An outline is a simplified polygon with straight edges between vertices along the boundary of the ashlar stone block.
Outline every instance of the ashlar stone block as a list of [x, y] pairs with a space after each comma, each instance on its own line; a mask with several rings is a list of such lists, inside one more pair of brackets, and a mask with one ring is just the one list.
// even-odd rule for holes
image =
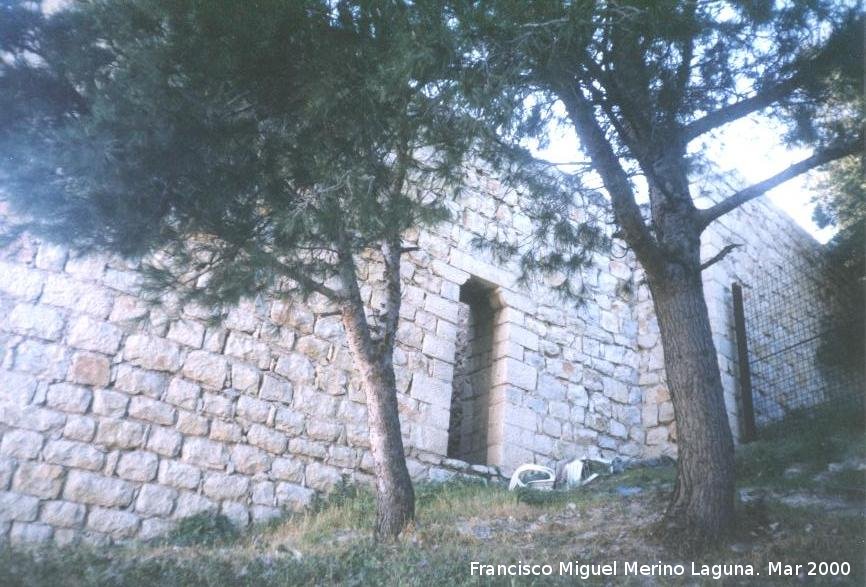
[[155, 484], [146, 484], [141, 487], [135, 506], [136, 511], [145, 515], [160, 516], [164, 517], [170, 515], [177, 497], [177, 491], [171, 488]]
[[64, 347], [57, 344], [48, 344], [32, 339], [26, 339], [15, 348], [15, 352], [13, 365], [15, 370], [52, 379], [63, 379], [67, 372], [69, 364], [69, 351]]
[[64, 499], [75, 502], [98, 505], [106, 507], [127, 507], [133, 499], [134, 489], [133, 485], [123, 480], [105, 477], [97, 474], [78, 470], [69, 470], [64, 490]]
[[165, 374], [152, 371], [148, 371], [136, 368], [126, 364], [122, 364], [117, 367], [117, 371], [114, 386], [117, 389], [125, 391], [133, 394], [141, 394], [153, 398], [159, 398], [167, 387], [168, 379]]
[[182, 492], [178, 498], [173, 517], [178, 519], [187, 517], [202, 513], [213, 512], [217, 510], [217, 504], [208, 498], [192, 493], [186, 492]]
[[441, 380], [431, 378], [421, 373], [415, 373], [412, 378], [410, 393], [411, 397], [429, 404], [449, 409], [451, 401], [451, 389], [449, 384]]
[[40, 502], [39, 498], [14, 492], [0, 491], [0, 522], [19, 521], [32, 521], [36, 520]]
[[158, 480], [161, 484], [184, 489], [194, 489], [198, 486], [201, 476], [201, 470], [194, 466], [176, 461], [164, 460], [160, 463]]
[[110, 378], [110, 362], [105, 356], [88, 353], [76, 353], [72, 358], [68, 375], [68, 379], [75, 383], [104, 387], [108, 385]]
[[83, 524], [86, 512], [86, 508], [84, 505], [66, 501], [59, 500], [55, 501], [48, 501], [42, 504], [40, 516], [40, 521], [56, 527], [67, 528], [75, 528], [79, 527]]
[[137, 532], [140, 520], [139, 516], [129, 512], [96, 507], [92, 508], [87, 518], [87, 528], [110, 535], [114, 539], [120, 540], [133, 537]]
[[0, 261], [0, 275], [4, 275], [4, 279], [0, 279], [0, 291], [10, 296], [28, 301], [32, 301], [38, 298], [43, 289], [44, 279], [42, 272], [34, 271], [20, 265], [4, 261]]
[[222, 443], [196, 437], [185, 438], [182, 451], [182, 459], [187, 462], [200, 467], [215, 469], [223, 469], [227, 463], [228, 459], [225, 447]]
[[242, 442], [243, 438], [243, 431], [240, 425], [231, 422], [220, 420], [214, 420], [211, 425], [210, 433], [209, 437], [213, 440], [224, 442]]
[[201, 348], [204, 339], [205, 331], [205, 326], [195, 320], [181, 319], [171, 323], [166, 337], [171, 340], [193, 348]]
[[266, 369], [270, 366], [271, 354], [268, 345], [249, 336], [233, 330], [228, 336], [225, 347], [225, 353], [230, 356], [249, 362], [256, 364], [260, 369]]
[[57, 310], [48, 306], [24, 304], [17, 304], [6, 318], [7, 326], [11, 331], [24, 336], [32, 336], [47, 340], [55, 341], [60, 338], [64, 324], [63, 315]]
[[0, 455], [22, 459], [35, 459], [42, 447], [43, 441], [43, 436], [39, 433], [27, 430], [13, 429], [6, 432], [3, 436], [2, 442], [0, 442]]
[[146, 431], [145, 426], [139, 423], [121, 420], [109, 419], [104, 419], [99, 422], [96, 437], [96, 443], [101, 444], [109, 448], [128, 449], [141, 447], [144, 442]]
[[250, 444], [276, 454], [280, 454], [284, 452], [287, 444], [287, 439], [285, 435], [265, 426], [258, 424], [253, 424], [247, 434], [247, 439]]
[[249, 490], [250, 484], [250, 478], [242, 475], [208, 474], [205, 479], [203, 486], [203, 491], [206, 496], [220, 501], [228, 499], [233, 500], [245, 498]]
[[42, 499], [51, 499], [58, 496], [61, 489], [63, 477], [63, 467], [43, 463], [21, 462], [18, 466], [13, 479], [12, 488], [18, 492], [36, 496]]
[[156, 476], [158, 464], [158, 458], [155, 454], [144, 451], [134, 451], [122, 454], [117, 465], [116, 474], [122, 478], [135, 481], [150, 481]]
[[254, 422], [266, 422], [270, 413], [271, 405], [267, 402], [244, 395], [239, 397], [236, 408], [236, 412], [239, 417]]
[[231, 461], [237, 471], [244, 474], [253, 475], [267, 471], [270, 467], [272, 458], [264, 451], [249, 445], [238, 444], [234, 446], [231, 452]]
[[181, 434], [175, 430], [165, 427], [155, 426], [151, 428], [147, 443], [147, 448], [152, 451], [161, 455], [171, 457], [178, 456], [183, 438]]
[[72, 347], [111, 355], [117, 351], [122, 337], [122, 331], [114, 325], [98, 320], [86, 315], [82, 315], [71, 324], [67, 338], [67, 343]]
[[11, 545], [20, 545], [42, 543], [50, 540], [53, 534], [53, 528], [49, 525], [38, 523], [30, 523], [14, 522], [11, 528], [9, 537]]
[[106, 318], [111, 311], [113, 302], [113, 296], [107, 289], [90, 283], [83, 283], [65, 276], [57, 275], [50, 275], [46, 281], [40, 302], [48, 305], [57, 306], [92, 315], [98, 318]]
[[284, 481], [289, 481], [297, 483], [302, 483], [304, 476], [304, 464], [301, 460], [294, 458], [278, 458], [273, 461], [271, 468], [271, 475], [275, 478]]
[[161, 338], [140, 334], [133, 334], [127, 338], [124, 348], [124, 359], [138, 366], [155, 371], [176, 372], [181, 366], [181, 356], [180, 347], [175, 343]]
[[184, 362], [182, 373], [184, 376], [205, 386], [212, 389], [221, 389], [226, 379], [228, 371], [228, 364], [226, 360], [219, 355], [203, 351], [191, 351]]
[[129, 414], [131, 417], [161, 425], [170, 425], [174, 424], [176, 416], [176, 409], [167, 403], [142, 396], [133, 397], [129, 405]]
[[124, 393], [102, 389], [98, 389], [93, 392], [93, 413], [103, 416], [115, 418], [121, 418], [125, 415], [130, 399], [128, 395]]
[[0, 379], [3, 383], [0, 387], [0, 403], [14, 404], [20, 406], [25, 406], [30, 403], [37, 389], [38, 381], [34, 376], [27, 374], [10, 371], [0, 371]]
[[241, 502], [223, 501], [220, 506], [220, 512], [225, 516], [237, 527], [242, 528], [249, 524], [250, 513], [246, 506]]
[[286, 404], [291, 404], [293, 396], [293, 386], [289, 381], [269, 375], [265, 375], [260, 389], [259, 396], [262, 400], [277, 401]]
[[240, 363], [234, 363], [231, 368], [231, 383], [233, 388], [243, 392], [254, 392], [258, 387], [260, 375], [259, 370], [252, 366]]
[[278, 359], [275, 368], [275, 372], [298, 384], [309, 384], [313, 382], [315, 378], [316, 372], [315, 368], [311, 360], [306, 356], [300, 353], [292, 353], [285, 355], [281, 355]]
[[315, 491], [297, 484], [281, 482], [276, 485], [276, 490], [275, 495], [277, 504], [292, 511], [301, 511], [310, 505], [315, 494]]
[[46, 462], [61, 465], [96, 471], [102, 468], [105, 462], [105, 453], [88, 442], [77, 442], [66, 440], [52, 440], [47, 443], [43, 451], [43, 457]]
[[175, 376], [170, 382], [165, 395], [165, 401], [173, 405], [189, 410], [195, 410], [201, 390], [200, 386]]

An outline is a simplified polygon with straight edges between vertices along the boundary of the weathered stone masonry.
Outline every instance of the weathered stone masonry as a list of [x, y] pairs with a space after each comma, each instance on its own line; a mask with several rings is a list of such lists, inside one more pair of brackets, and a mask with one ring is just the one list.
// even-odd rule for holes
[[[80, 257], [62, 248], [26, 240], [4, 252], [0, 267], [0, 540], [69, 542], [80, 539], [96, 543], [159, 535], [180, 518], [204, 511], [223, 513], [239, 525], [265, 520], [307, 504], [315, 491], [326, 491], [343, 477], [366, 484], [370, 478], [365, 405], [339, 320], [321, 297], [298, 303], [259, 299], [241, 304], [218, 326], [208, 326], [209, 310], [192, 306], [166, 311], [149, 308], [137, 297], [137, 265], [108, 257]], [[517, 239], [530, 231], [530, 220], [520, 212], [518, 194], [502, 190], [496, 181], [479, 174], [465, 197], [454, 205], [455, 221], [406, 236], [421, 249], [407, 255], [403, 266], [404, 294], [395, 360], [401, 416], [410, 472], [416, 480], [444, 480], [459, 472], [493, 476], [498, 466], [506, 475], [523, 462], [547, 463], [583, 455], [637, 457], [675, 451], [676, 430], [664, 379], [662, 353], [646, 287], [632, 258], [603, 258], [583, 277], [597, 293], [580, 309], [564, 304], [543, 284], [528, 291], [515, 287], [516, 267], [495, 264], [468, 244], [476, 234]], [[764, 262], [783, 262], [786, 255], [816, 254], [817, 248], [789, 219], [765, 204], [755, 203], [731, 216], [706, 239], [707, 257], [730, 240], [748, 244], [707, 273], [706, 285], [732, 423], [737, 426], [736, 369], [728, 291], [732, 279], [745, 279]], [[375, 284], [382, 271], [375, 262], [362, 263], [363, 278]], [[363, 293], [371, 307], [381, 300], [377, 287], [365, 284]], [[455, 391], [466, 400], [453, 416], [451, 399]], [[490, 306], [477, 302], [483, 292]]]

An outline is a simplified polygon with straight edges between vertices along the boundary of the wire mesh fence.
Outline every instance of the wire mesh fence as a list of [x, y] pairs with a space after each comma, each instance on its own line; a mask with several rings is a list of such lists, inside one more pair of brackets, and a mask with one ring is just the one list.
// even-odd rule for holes
[[742, 305], [748, 354], [748, 368], [744, 372], [749, 381], [740, 380], [745, 394], [750, 386], [754, 429], [782, 419], [793, 412], [801, 412], [825, 404], [862, 407], [866, 384], [866, 367], [864, 363], [864, 284], [822, 263], [803, 259], [798, 266], [787, 265], [767, 270], [751, 283], [744, 285]]

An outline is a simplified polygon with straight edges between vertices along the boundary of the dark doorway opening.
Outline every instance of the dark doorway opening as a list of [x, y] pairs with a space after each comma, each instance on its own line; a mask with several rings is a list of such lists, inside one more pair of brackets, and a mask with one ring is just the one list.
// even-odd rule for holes
[[496, 307], [493, 287], [472, 277], [460, 289], [461, 310], [456, 345], [456, 354], [452, 393], [447, 456], [475, 464], [488, 464], [488, 431], [490, 423], [490, 405], [494, 334], [496, 317]]

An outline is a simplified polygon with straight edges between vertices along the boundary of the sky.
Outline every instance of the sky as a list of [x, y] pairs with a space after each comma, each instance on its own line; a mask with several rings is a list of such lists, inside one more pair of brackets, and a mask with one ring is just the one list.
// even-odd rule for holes
[[[767, 118], [756, 115], [735, 121], [721, 128], [714, 137], [695, 139], [689, 149], [706, 149], [709, 158], [718, 165], [719, 171], [732, 172], [734, 177], [740, 177], [740, 188], [757, 182], [769, 177], [811, 154], [808, 149], [787, 149], [781, 142], [782, 129]], [[814, 170], [786, 182], [763, 195], [793, 218], [796, 222], [821, 243], [827, 242], [835, 232], [834, 228], [819, 229], [812, 220], [811, 215], [814, 207], [811, 203], [815, 180], [821, 172]], [[535, 150], [540, 157], [553, 162], [568, 162], [580, 159], [577, 140], [570, 125], [560, 125], [550, 129], [550, 147]]]
[[[778, 140], [783, 131], [771, 121], [757, 114], [736, 121], [723, 127], [715, 137], [704, 145], [695, 140], [690, 148], [695, 149], [706, 148], [711, 159], [718, 164], [720, 171], [734, 173], [742, 183], [740, 187], [761, 181], [810, 154], [807, 149], [788, 149]], [[764, 195], [789, 215], [819, 242], [825, 243], [836, 233], [834, 228], [819, 229], [812, 220], [812, 187], [821, 172], [813, 171], [792, 179]], [[571, 127], [564, 125], [551, 129], [550, 145], [547, 149], [535, 151], [543, 158], [555, 162], [575, 161], [578, 157], [578, 142]], [[65, 6], [70, 0], [44, 0], [43, 10], [50, 14]]]
[[[722, 128], [721, 141], [710, 147], [710, 155], [724, 170], [736, 170], [748, 185], [762, 180], [811, 155], [811, 150], [800, 148], [790, 149], [781, 144], [779, 138], [783, 132], [782, 128], [765, 118], [754, 116], [736, 121]], [[790, 215], [795, 221], [820, 242], [825, 243], [837, 232], [832, 226], [821, 230], [812, 220], [813, 205], [811, 201], [815, 191], [814, 185], [821, 174], [821, 170], [812, 170], [780, 185], [763, 196]]]

